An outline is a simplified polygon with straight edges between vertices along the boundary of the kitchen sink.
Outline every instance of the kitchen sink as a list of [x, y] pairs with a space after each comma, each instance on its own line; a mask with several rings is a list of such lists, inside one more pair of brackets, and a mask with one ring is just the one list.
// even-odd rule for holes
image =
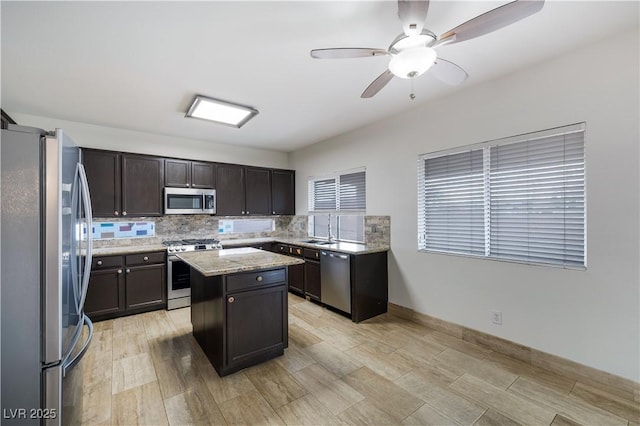
[[331, 242], [324, 240], [312, 240], [314, 239], [310, 240], [302, 241], [305, 243], [319, 245], [326, 245], [333, 244], [333, 242]]

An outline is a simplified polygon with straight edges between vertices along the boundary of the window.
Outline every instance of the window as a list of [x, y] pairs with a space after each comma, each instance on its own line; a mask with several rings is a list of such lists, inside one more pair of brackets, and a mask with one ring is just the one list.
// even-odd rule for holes
[[348, 212], [355, 213], [364, 213], [366, 209], [366, 191], [365, 172], [363, 168], [359, 170], [339, 173], [321, 177], [311, 177], [309, 180], [308, 197], [309, 201], [309, 213], [323, 212], [328, 213]]
[[331, 227], [332, 237], [340, 241], [364, 242], [364, 214], [366, 210], [366, 174], [364, 168], [318, 177], [309, 178], [308, 196], [309, 202], [309, 217], [308, 232], [310, 237], [328, 238], [329, 222], [331, 220]]
[[585, 245], [585, 210], [584, 140], [585, 124], [573, 125], [471, 146], [464, 150], [420, 156], [418, 166], [418, 244], [420, 250], [462, 254], [530, 263], [582, 268], [586, 266]]

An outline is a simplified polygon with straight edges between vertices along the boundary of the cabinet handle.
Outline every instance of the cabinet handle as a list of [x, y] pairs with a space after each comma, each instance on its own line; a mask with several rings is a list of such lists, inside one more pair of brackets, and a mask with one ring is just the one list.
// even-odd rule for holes
[[256, 281], [261, 282], [263, 279], [263, 277], [259, 275], [259, 276], [256, 277]]
[[188, 187], [190, 186], [189, 183], [186, 183], [185, 186]]
[[115, 216], [119, 216], [119, 212], [116, 210], [115, 209], [114, 214]]
[[143, 259], [143, 261], [148, 261], [149, 260], [148, 256], [144, 256]]
[[277, 213], [274, 211], [271, 213], [275, 215]]
[[131, 272], [132, 271], [128, 268], [127, 267], [126, 272], [127, 274]]
[[96, 262], [97, 266], [101, 266], [103, 264], [102, 260], [99, 260]]
[[245, 211], [240, 212], [244, 215], [245, 213]]
[[122, 216], [126, 216], [127, 214], [126, 210], [125, 212], [124, 210], [122, 213]]
[[122, 274], [123, 270], [122, 272], [122, 269], [118, 269], [117, 272], [118, 274]]
[[245, 213], [248, 215], [251, 213], [248, 211]]
[[235, 299], [233, 296], [230, 296], [228, 299], [228, 303], [234, 303]]

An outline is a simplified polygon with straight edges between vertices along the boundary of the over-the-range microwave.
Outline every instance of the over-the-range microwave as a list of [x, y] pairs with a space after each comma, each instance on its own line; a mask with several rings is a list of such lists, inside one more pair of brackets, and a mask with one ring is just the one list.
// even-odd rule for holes
[[216, 214], [216, 191], [212, 189], [174, 188], [170, 187], [164, 187], [164, 208], [165, 214]]

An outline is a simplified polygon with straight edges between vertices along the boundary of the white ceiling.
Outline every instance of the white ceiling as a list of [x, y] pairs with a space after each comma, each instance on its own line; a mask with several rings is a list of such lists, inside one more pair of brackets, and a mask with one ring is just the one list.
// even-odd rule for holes
[[[452, 89], [426, 73], [414, 81], [415, 102], [410, 100], [411, 82], [396, 78], [373, 99], [360, 99], [361, 92], [387, 67], [387, 57], [334, 60], [310, 59], [310, 49], [332, 47], [387, 47], [401, 29], [395, 1], [179, 2], [1, 2], [2, 109], [8, 111], [167, 135], [284, 151], [291, 151], [368, 124], [448, 94], [558, 56], [569, 50], [638, 27], [638, 2], [547, 1], [542, 11], [504, 29], [470, 41], [437, 49], [440, 56], [461, 65], [471, 76], [462, 85]], [[241, 129], [183, 117], [195, 93], [256, 107], [261, 113]], [[426, 27], [438, 35], [477, 15], [506, 3], [506, 1], [431, 1]]]

